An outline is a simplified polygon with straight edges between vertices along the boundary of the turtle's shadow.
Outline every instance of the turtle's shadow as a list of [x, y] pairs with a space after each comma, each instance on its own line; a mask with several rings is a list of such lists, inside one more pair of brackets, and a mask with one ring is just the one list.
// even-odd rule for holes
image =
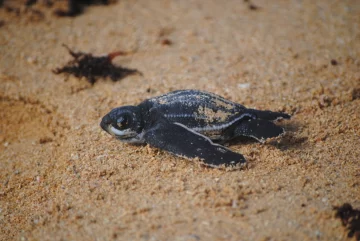
[[[301, 127], [299, 124], [295, 123], [288, 123], [284, 125], [281, 126], [285, 129], [285, 134], [282, 136], [278, 138], [271, 140], [265, 142], [264, 144], [271, 145], [283, 151], [286, 150], [297, 148], [300, 146], [303, 146], [306, 142], [308, 138], [306, 137], [300, 137], [295, 134], [299, 129]], [[242, 136], [231, 140], [225, 143], [225, 145], [232, 145], [241, 144], [246, 145], [250, 144], [257, 143], [259, 142], [253, 138], [244, 136]]]
[[291, 149], [299, 148], [299, 147], [307, 145], [308, 141], [307, 143], [308, 137], [306, 136], [300, 136], [296, 134], [299, 133], [299, 132], [302, 126], [298, 123], [294, 122], [290, 123], [287, 123], [287, 124], [283, 126], [286, 132], [284, 136], [277, 140], [272, 140], [268, 143], [283, 151]]

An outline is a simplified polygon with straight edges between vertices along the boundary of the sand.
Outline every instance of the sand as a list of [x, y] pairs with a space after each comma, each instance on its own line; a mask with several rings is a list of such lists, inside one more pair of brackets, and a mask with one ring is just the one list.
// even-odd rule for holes
[[[51, 15], [51, 11], [35, 5], [45, 13], [40, 19], [26, 13], [18, 15], [0, 10], [0, 137], [0, 240], [317, 240], [355, 240], [347, 237], [347, 231], [335, 217], [333, 207], [347, 202], [360, 209], [360, 4], [357, 0], [337, 1], [278, 1], [256, 0], [251, 10], [247, 1], [172, 1], [120, 0], [109, 6], [95, 6], [87, 8], [85, 13], [75, 18], [58, 18]], [[210, 91], [249, 107], [287, 112], [293, 115], [292, 120], [280, 122], [287, 132], [284, 137], [263, 144], [251, 141], [231, 143], [229, 148], [244, 155], [249, 162], [244, 170], [229, 171], [207, 168], [194, 161], [185, 160], [148, 146], [133, 146], [119, 142], [100, 129], [99, 124], [102, 116], [116, 106], [137, 104], [145, 99], [175, 90], [189, 88]], [[99, 79], [93, 86], [85, 80], [72, 76], [52, 74], [52, 69], [63, 66], [71, 58], [63, 46], [63, 42], [75, 50], [101, 55], [114, 51], [130, 51], [132, 55], [116, 57], [114, 64], [141, 71], [143, 75], [132, 75], [115, 82], [108, 79]]]

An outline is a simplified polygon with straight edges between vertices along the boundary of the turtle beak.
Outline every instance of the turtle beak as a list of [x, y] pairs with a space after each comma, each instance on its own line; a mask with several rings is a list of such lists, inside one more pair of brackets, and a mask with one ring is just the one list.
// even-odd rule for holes
[[109, 132], [109, 126], [112, 122], [112, 121], [109, 115], [108, 114], [106, 115], [102, 118], [102, 120], [100, 124], [101, 127], [104, 131]]

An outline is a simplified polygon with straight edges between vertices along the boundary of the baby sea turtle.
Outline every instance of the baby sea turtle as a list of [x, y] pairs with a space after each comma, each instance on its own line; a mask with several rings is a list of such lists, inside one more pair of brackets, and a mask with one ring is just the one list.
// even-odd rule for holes
[[284, 129], [272, 123], [280, 118], [289, 119], [290, 115], [283, 113], [250, 109], [211, 93], [195, 90], [179, 90], [143, 101], [137, 106], [126, 106], [113, 109], [108, 114], [104, 116], [100, 124], [103, 129], [121, 141], [129, 143], [147, 143], [151, 146], [165, 150], [175, 155], [191, 159], [197, 157], [203, 160], [204, 164], [214, 167], [219, 167], [220, 165], [233, 166], [239, 163], [245, 163], [245, 157], [213, 142], [225, 142], [239, 136], [249, 136], [263, 143], [268, 138], [276, 137], [284, 133]]

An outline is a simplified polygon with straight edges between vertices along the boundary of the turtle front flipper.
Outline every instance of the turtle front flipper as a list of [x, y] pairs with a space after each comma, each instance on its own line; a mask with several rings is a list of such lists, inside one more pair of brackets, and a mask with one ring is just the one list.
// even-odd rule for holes
[[263, 143], [266, 139], [270, 138], [277, 137], [285, 133], [285, 131], [282, 127], [278, 126], [272, 122], [267, 120], [255, 119], [248, 119], [250, 120], [246, 120], [239, 122], [236, 126], [235, 124], [235, 129], [231, 130], [233, 137], [246, 136], [251, 137]]
[[213, 143], [209, 138], [194, 131], [179, 123], [173, 123], [161, 117], [157, 116], [156, 120], [146, 131], [144, 135], [145, 142], [152, 146], [169, 152], [178, 156], [190, 159], [198, 157], [207, 165], [213, 167], [220, 167], [221, 165], [230, 166], [234, 166], [239, 163], [245, 163], [246, 161], [242, 155], [234, 152], [220, 145]]
[[267, 111], [266, 109], [265, 111], [253, 109], [247, 109], [247, 113], [248, 112], [252, 114], [256, 115], [257, 119], [261, 119], [270, 121], [274, 121], [280, 119], [290, 119], [291, 117], [290, 115], [285, 113], [279, 112]]

